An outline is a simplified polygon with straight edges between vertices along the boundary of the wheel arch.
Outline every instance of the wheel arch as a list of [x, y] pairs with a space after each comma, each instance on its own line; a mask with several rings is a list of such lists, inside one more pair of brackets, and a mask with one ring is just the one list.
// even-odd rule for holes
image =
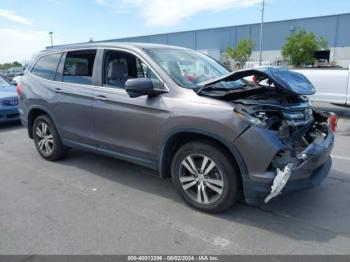
[[28, 123], [28, 134], [31, 139], [33, 139], [33, 125], [36, 118], [41, 115], [48, 115], [53, 122], [54, 122], [52, 117], [50, 113], [45, 109], [39, 106], [35, 106], [35, 107], [30, 108], [28, 112], [28, 115], [27, 119]]
[[184, 144], [190, 141], [197, 140], [207, 140], [212, 142], [218, 145], [225, 150], [232, 159], [236, 165], [240, 173], [240, 179], [241, 185], [243, 180], [243, 176], [247, 174], [247, 169], [245, 164], [238, 150], [232, 143], [232, 141], [227, 141], [212, 133], [200, 130], [188, 129], [182, 129], [171, 132], [166, 138], [162, 144], [160, 155], [159, 167], [159, 171], [160, 177], [165, 178], [170, 177], [170, 169], [171, 161], [174, 155], [179, 148]]

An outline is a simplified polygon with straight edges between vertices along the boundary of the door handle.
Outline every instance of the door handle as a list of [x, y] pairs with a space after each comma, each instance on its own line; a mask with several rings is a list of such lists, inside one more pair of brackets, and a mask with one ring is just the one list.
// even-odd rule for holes
[[63, 91], [61, 90], [63, 89], [56, 87], [58, 88], [54, 88], [54, 92], [58, 93]]
[[99, 95], [94, 98], [97, 100], [102, 101], [106, 101], [109, 99], [105, 96], [103, 95]]

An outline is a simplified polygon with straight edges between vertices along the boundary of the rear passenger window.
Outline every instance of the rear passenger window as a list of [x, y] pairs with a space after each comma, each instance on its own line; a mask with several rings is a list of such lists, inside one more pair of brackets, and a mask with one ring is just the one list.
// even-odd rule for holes
[[86, 51], [68, 52], [66, 58], [64, 66], [63, 75], [63, 82], [67, 82], [80, 84], [91, 85], [92, 83], [93, 68], [96, 54], [96, 50], [88, 50]]
[[62, 53], [57, 53], [55, 54], [47, 55], [40, 58], [38, 60], [31, 71], [31, 73], [35, 75], [49, 80], [53, 80], [55, 76], [56, 72]]

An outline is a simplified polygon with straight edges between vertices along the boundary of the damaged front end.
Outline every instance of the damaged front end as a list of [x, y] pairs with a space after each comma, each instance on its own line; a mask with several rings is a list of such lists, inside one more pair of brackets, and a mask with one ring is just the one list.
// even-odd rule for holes
[[269, 165], [268, 170], [277, 173], [273, 182], [271, 192], [265, 199], [265, 203], [280, 193], [290, 178], [291, 170], [296, 169], [306, 160], [315, 153], [315, 149], [324, 142], [329, 133], [329, 129], [327, 121], [328, 117], [323, 113], [313, 110], [307, 98], [288, 94], [272, 94], [268, 92], [263, 94], [254, 95], [244, 99], [239, 99], [232, 102], [235, 104], [235, 112], [241, 115], [260, 128], [264, 128], [274, 132], [284, 146], [284, 148], [278, 152]]
[[[328, 125], [328, 118], [327, 114], [313, 110], [311, 104], [306, 96], [314, 93], [315, 91], [311, 83], [303, 76], [294, 72], [273, 68], [259, 68], [259, 69], [240, 71], [224, 78], [215, 80], [203, 87], [201, 91], [202, 95], [213, 97], [232, 102], [234, 106], [234, 112], [244, 120], [251, 123], [252, 128], [234, 142], [241, 150], [244, 159], [247, 164], [248, 174], [248, 181], [242, 181], [255, 190], [259, 190], [263, 192], [262, 196], [266, 203], [280, 194], [285, 187], [295, 190], [309, 187], [320, 182], [318, 173], [322, 173], [323, 179], [330, 169], [330, 152], [333, 146], [333, 135]], [[228, 88], [231, 84], [238, 88]], [[259, 188], [259, 182], [264, 188]]]

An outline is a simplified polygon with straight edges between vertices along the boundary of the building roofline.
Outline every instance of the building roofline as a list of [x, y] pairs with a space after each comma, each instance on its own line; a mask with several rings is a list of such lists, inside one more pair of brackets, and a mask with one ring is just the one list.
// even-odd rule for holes
[[[251, 23], [234, 25], [217, 27], [207, 28], [196, 29], [179, 31], [167, 32], [155, 34], [143, 35], [130, 36], [126, 37], [117, 38], [102, 40], [103, 41], [115, 41], [129, 39], [133, 38], [146, 37], [158, 36], [174, 34], [187, 33], [203, 31], [210, 30], [229, 29], [231, 28], [249, 26], [260, 25], [260, 23], [256, 22], [258, 23]], [[345, 12], [347, 13], [342, 13], [326, 15], [322, 16], [314, 16], [298, 18], [295, 18], [283, 20], [277, 20], [264, 22], [264, 24], [270, 24], [274, 23], [287, 22], [301, 20], [320, 18], [332, 17], [336, 17], [344, 15], [350, 15], [350, 12]]]

